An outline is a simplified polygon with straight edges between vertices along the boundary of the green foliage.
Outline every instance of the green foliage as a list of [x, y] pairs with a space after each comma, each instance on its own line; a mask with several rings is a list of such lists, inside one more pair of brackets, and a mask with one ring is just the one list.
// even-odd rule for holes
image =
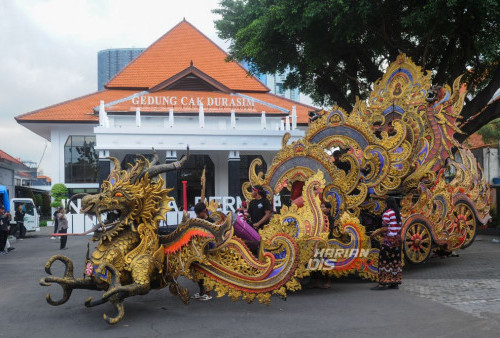
[[273, 73], [292, 69], [285, 82], [285, 87], [299, 87], [302, 92], [310, 95], [317, 104], [338, 104], [348, 110], [354, 103], [356, 95], [365, 99], [369, 93], [371, 84], [380, 77], [385, 66], [403, 52], [424, 68], [435, 71], [433, 83], [450, 83], [468, 69], [474, 69], [466, 75], [469, 91], [476, 92], [483, 89], [492, 76], [500, 61], [500, 4], [498, 0], [431, 0], [427, 1], [403, 0], [371, 1], [366, 0], [221, 0], [219, 8], [213, 12], [222, 16], [215, 23], [219, 36], [230, 41], [230, 59], [249, 62], [254, 65], [250, 72]]
[[47, 220], [44, 220], [40, 222], [40, 227], [46, 227], [47, 225]]
[[484, 143], [489, 144], [497, 144], [500, 138], [500, 119], [495, 119], [481, 128], [478, 132], [482, 137]]
[[51, 196], [54, 200], [51, 204], [52, 207], [57, 207], [62, 206], [61, 200], [67, 198], [68, 193], [68, 189], [65, 185], [61, 183], [54, 184], [51, 190]]
[[35, 194], [34, 197], [34, 202], [37, 207], [42, 205], [43, 201], [43, 198], [41, 194]]

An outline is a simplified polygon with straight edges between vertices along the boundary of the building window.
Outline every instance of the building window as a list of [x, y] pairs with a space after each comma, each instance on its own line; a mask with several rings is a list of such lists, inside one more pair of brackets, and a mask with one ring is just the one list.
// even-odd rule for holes
[[249, 168], [252, 161], [257, 158], [260, 158], [263, 164], [261, 166], [257, 166], [256, 171], [257, 173], [261, 171], [265, 174], [267, 171], [267, 165], [262, 156], [260, 155], [240, 155], [240, 196], [242, 196], [241, 188], [244, 182], [249, 182]]
[[188, 206], [194, 206], [195, 197], [201, 196], [201, 178], [204, 166], [206, 169], [206, 183], [205, 196], [207, 199], [215, 194], [215, 175], [214, 164], [208, 155], [190, 155], [179, 171], [178, 177], [177, 188], [178, 203], [179, 207], [182, 206], [183, 200], [183, 190], [182, 181], [187, 181], [187, 200]]
[[280, 95], [284, 95], [285, 91], [283, 84], [284, 83], [276, 83], [276, 94]]
[[[97, 188], [68, 188], [68, 197], [70, 197], [76, 194], [84, 193], [91, 194], [95, 194], [99, 193], [99, 189]], [[75, 203], [76, 205], [76, 202]]]
[[65, 144], [64, 150], [65, 172], [65, 183], [97, 183], [98, 167], [98, 155], [94, 148], [96, 141], [95, 136], [69, 136]]

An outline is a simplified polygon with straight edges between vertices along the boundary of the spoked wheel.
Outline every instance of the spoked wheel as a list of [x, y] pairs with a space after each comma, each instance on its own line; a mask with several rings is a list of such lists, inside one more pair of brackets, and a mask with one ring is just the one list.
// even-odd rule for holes
[[424, 221], [418, 220], [414, 220], [408, 227], [405, 233], [404, 238], [403, 248], [405, 256], [408, 261], [413, 264], [419, 264], [425, 262], [429, 257], [431, 252], [432, 246], [432, 238], [431, 233], [427, 225]]
[[459, 230], [465, 228], [466, 232], [466, 236], [461, 248], [465, 248], [471, 245], [474, 240], [476, 236], [477, 226], [477, 220], [473, 210], [471, 206], [465, 201], [458, 201], [455, 205], [454, 211], [453, 211], [455, 219], [456, 224]]

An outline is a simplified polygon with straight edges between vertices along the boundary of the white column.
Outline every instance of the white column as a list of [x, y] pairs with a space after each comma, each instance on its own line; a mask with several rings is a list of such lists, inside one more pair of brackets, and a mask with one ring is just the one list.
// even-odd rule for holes
[[204, 114], [203, 103], [200, 103], [199, 108], [199, 124], [200, 128], [204, 128], [205, 125], [204, 120]]
[[286, 116], [285, 130], [288, 131], [290, 131], [290, 117], [288, 116]]
[[100, 101], [99, 110], [99, 124], [100, 126], [108, 128], [109, 127], [109, 123], [106, 111], [105, 112], [104, 101], [102, 100]]
[[[60, 143], [60, 137], [59, 132], [56, 128], [52, 128], [51, 132], [51, 153], [50, 151], [51, 158], [50, 165], [52, 185], [59, 183], [64, 183], [64, 157], [61, 157], [61, 154], [64, 155], [64, 143]], [[61, 167], [63, 171], [61, 176]]]
[[215, 196], [228, 196], [228, 161], [227, 152], [221, 152], [217, 151], [210, 154], [210, 157], [214, 164], [215, 176]]
[[234, 129], [236, 128], [236, 126], [235, 111], [233, 110], [231, 110], [231, 128]]
[[110, 154], [109, 150], [99, 150], [99, 159], [107, 159], [110, 155]]
[[136, 127], [141, 127], [141, 119], [140, 108], [137, 107], [136, 110]]
[[297, 117], [296, 106], [294, 106], [296, 105], [292, 106], [292, 130], [295, 130], [297, 127]]
[[284, 120], [282, 118], [280, 121], [280, 130], [285, 130]]
[[171, 108], [169, 109], [169, 113], [168, 126], [171, 128], [173, 128], [174, 124], [174, 113], [173, 108]]
[[261, 119], [261, 128], [263, 129], [267, 129], [266, 115], [264, 110], [263, 112], [262, 110]]

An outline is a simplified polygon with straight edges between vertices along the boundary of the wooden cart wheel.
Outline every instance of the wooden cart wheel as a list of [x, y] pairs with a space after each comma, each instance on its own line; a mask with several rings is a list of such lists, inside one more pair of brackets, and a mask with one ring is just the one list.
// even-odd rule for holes
[[427, 225], [424, 221], [420, 220], [414, 220], [408, 227], [404, 235], [403, 248], [405, 256], [408, 261], [413, 264], [419, 264], [425, 262], [429, 257], [431, 252], [432, 246], [432, 238], [431, 233]]
[[455, 205], [453, 213], [454, 213], [455, 221], [459, 229], [466, 229], [466, 237], [461, 247], [461, 248], [465, 248], [471, 245], [476, 237], [477, 227], [477, 220], [473, 210], [471, 206], [465, 201], [458, 201]]

